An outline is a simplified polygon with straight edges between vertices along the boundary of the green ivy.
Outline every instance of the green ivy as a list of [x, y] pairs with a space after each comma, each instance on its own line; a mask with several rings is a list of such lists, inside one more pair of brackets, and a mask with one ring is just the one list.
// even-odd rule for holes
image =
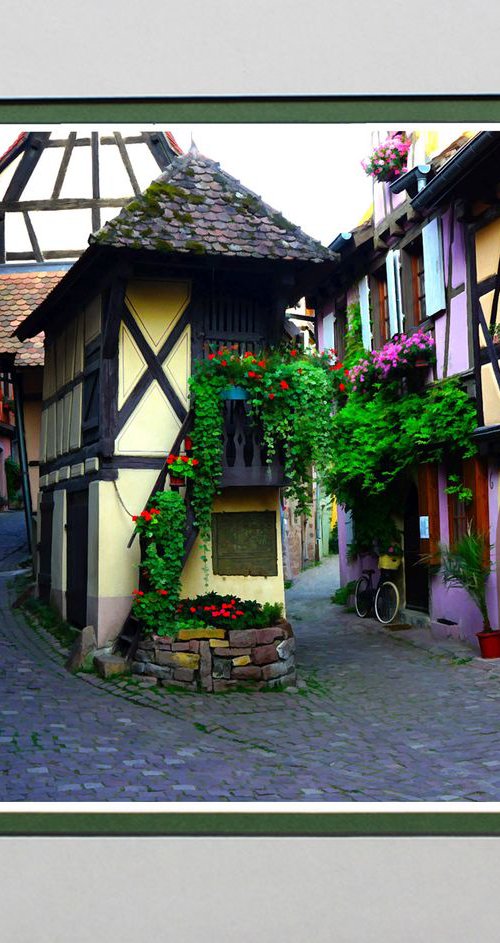
[[179, 493], [171, 491], [160, 491], [155, 494], [148, 503], [148, 507], [136, 517], [136, 533], [140, 535], [143, 550], [140, 567], [147, 590], [134, 590], [133, 613], [143, 624], [145, 633], [159, 632], [159, 634], [175, 635], [178, 627], [174, 625], [180, 593], [182, 568], [184, 555], [186, 520], [186, 510], [184, 502]]
[[363, 344], [362, 335], [361, 307], [359, 301], [351, 304], [347, 307], [347, 319], [345, 339], [345, 352], [344, 363], [350, 370], [362, 357], [366, 356], [366, 351]]
[[371, 548], [374, 541], [385, 543], [399, 540], [390, 514], [397, 510], [398, 486], [410, 466], [427, 462], [442, 462], [447, 454], [467, 458], [476, 452], [471, 436], [476, 424], [476, 407], [454, 377], [416, 392], [401, 396], [396, 384], [379, 385], [370, 395], [351, 392], [343, 408], [337, 412], [331, 424], [330, 467], [326, 479], [329, 490], [336, 495], [338, 501], [352, 512], [355, 536], [351, 549], [351, 556]]

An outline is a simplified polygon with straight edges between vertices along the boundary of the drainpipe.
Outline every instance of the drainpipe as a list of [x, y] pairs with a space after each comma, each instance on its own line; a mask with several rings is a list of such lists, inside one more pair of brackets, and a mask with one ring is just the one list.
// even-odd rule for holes
[[34, 557], [35, 551], [33, 529], [33, 517], [29, 476], [27, 455], [25, 435], [23, 401], [22, 381], [18, 372], [14, 368], [11, 372], [11, 378], [14, 390], [14, 400], [16, 429], [19, 452], [21, 475], [21, 486], [23, 498], [27, 539], [34, 565]]

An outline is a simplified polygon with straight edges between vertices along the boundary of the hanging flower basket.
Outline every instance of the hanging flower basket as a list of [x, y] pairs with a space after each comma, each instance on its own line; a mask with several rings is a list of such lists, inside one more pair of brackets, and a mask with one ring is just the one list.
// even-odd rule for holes
[[386, 140], [375, 148], [368, 159], [361, 162], [365, 173], [377, 181], [386, 182], [392, 181], [407, 171], [407, 158], [412, 139], [403, 132], [396, 132], [389, 135]]
[[171, 487], [180, 487], [185, 486], [186, 482], [185, 477], [175, 476], [177, 475], [170, 474], [169, 477]]

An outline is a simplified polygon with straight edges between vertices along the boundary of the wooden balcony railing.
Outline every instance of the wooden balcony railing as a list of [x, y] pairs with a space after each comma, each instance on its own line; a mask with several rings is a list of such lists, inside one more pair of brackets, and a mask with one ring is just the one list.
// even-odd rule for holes
[[263, 441], [263, 432], [261, 427], [253, 421], [247, 403], [243, 400], [225, 400], [224, 405], [224, 422], [222, 470], [221, 487], [248, 487], [252, 486], [281, 487], [285, 484], [283, 449], [278, 449], [271, 462], [267, 461], [268, 453]]

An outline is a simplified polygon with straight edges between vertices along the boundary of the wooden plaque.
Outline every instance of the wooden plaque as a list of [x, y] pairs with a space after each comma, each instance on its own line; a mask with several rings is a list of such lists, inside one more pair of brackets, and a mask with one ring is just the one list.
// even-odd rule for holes
[[274, 511], [233, 512], [213, 513], [212, 518], [212, 541], [213, 573], [220, 575], [277, 576], [277, 560], [276, 515]]

